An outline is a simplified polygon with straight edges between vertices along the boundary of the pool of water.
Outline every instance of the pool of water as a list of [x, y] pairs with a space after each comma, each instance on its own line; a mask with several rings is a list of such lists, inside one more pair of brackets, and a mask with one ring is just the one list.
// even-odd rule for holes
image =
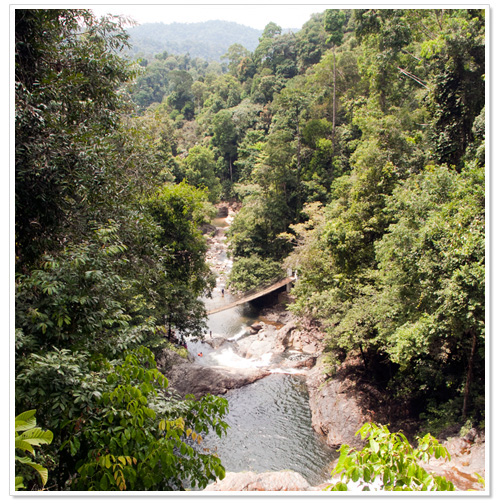
[[226, 421], [230, 426], [227, 435], [220, 438], [213, 433], [205, 439], [205, 444], [218, 454], [227, 472], [253, 471], [260, 472], [286, 470], [292, 470], [302, 474], [311, 485], [319, 484], [329, 479], [329, 466], [336, 452], [327, 446], [321, 437], [313, 431], [306, 384], [303, 376], [278, 373], [274, 373], [268, 377], [226, 394], [229, 406], [229, 411]]

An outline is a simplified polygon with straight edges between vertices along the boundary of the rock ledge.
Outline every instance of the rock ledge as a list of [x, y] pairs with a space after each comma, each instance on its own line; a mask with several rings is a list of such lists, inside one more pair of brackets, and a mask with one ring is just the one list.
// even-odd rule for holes
[[320, 488], [311, 487], [304, 477], [297, 472], [284, 470], [284, 471], [258, 473], [248, 471], [235, 473], [231, 472], [227, 473], [225, 478], [207, 486], [203, 491], [316, 491]]

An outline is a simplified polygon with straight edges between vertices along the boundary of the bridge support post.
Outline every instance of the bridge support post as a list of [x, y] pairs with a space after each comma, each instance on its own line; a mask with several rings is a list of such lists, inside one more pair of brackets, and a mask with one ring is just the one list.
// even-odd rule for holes
[[[286, 286], [286, 292], [289, 293], [291, 292], [291, 283], [287, 283]], [[290, 277], [291, 277], [293, 273], [291, 268], [287, 268], [287, 276]]]

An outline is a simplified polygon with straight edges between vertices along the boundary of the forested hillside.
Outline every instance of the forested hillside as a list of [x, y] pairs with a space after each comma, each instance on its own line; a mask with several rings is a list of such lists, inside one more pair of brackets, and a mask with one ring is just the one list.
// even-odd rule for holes
[[[296, 33], [282, 33], [281, 27], [269, 22], [252, 51], [240, 43], [231, 44], [220, 63], [167, 50], [137, 64], [118, 55], [128, 36], [119, 23], [111, 19], [95, 20], [87, 11], [17, 10], [16, 20], [16, 414], [36, 408], [38, 424], [55, 434], [42, 462], [49, 470], [50, 489], [173, 489], [206, 484], [224, 471], [217, 456], [197, 451], [189, 441], [213, 427], [222, 434], [225, 400], [181, 401], [164, 392], [164, 381], [154, 365], [154, 352], [165, 345], [165, 332], [172, 328], [183, 334], [202, 334], [204, 309], [199, 299], [214, 283], [205, 260], [206, 244], [199, 228], [213, 216], [213, 203], [233, 199], [242, 205], [228, 233], [233, 263], [230, 288], [244, 291], [284, 274], [287, 267], [299, 272], [290, 309], [324, 331], [332, 376], [340, 364], [358, 356], [363, 362], [363, 379], [399, 402], [401, 414], [420, 420], [429, 431], [459, 422], [485, 426], [485, 11], [473, 9], [345, 9], [317, 13]], [[24, 485], [36, 489], [40, 482], [23, 469]]]
[[220, 62], [220, 57], [226, 52], [228, 47], [236, 42], [252, 52], [256, 48], [261, 31], [256, 29], [233, 22], [216, 20], [196, 23], [147, 23], [127, 29], [130, 39], [130, 47], [127, 51], [128, 56], [134, 58], [149, 58], [165, 51], [177, 55], [189, 54], [193, 58], [202, 58], [208, 62], [213, 61]]

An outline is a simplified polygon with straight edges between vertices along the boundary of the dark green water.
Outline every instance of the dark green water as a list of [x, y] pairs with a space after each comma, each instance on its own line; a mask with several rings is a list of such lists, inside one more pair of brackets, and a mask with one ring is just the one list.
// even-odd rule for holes
[[312, 486], [326, 481], [329, 476], [328, 465], [335, 458], [335, 454], [312, 429], [307, 390], [303, 376], [276, 373], [245, 387], [228, 392], [229, 413], [226, 420], [230, 427], [227, 435], [221, 439], [214, 434], [205, 439], [206, 444], [217, 452], [227, 472], [236, 472], [250, 470], [257, 472], [291, 470], [301, 473]]

